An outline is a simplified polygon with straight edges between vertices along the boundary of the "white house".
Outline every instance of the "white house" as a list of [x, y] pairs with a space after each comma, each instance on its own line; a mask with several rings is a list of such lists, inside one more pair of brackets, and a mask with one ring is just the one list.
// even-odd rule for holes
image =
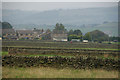
[[88, 40], [83, 40], [83, 43], [88, 43]]
[[73, 39], [70, 41], [75, 42], [80, 42], [80, 39]]
[[1, 36], [0, 39], [1, 40], [2, 40]]

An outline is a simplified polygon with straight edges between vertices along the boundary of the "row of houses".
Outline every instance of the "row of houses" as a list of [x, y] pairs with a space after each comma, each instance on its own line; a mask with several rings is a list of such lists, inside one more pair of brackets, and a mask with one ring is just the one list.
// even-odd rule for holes
[[37, 29], [31, 30], [21, 30], [7, 29], [2, 29], [2, 38], [5, 39], [16, 39], [14, 40], [19, 39], [33, 39], [43, 37], [41, 35], [45, 32], [42, 30]]
[[59, 34], [61, 33], [57, 34], [53, 33], [49, 30], [43, 31], [45, 30], [41, 29], [43, 30], [39, 29], [34, 28], [33, 30], [21, 30], [7, 29], [2, 29], [2, 39], [9, 40], [18, 40], [23, 39], [32, 40], [37, 39], [41, 40], [43, 36], [45, 40], [46, 39], [47, 41], [47, 39], [55, 41], [67, 41], [67, 35], [68, 34], [64, 33]]

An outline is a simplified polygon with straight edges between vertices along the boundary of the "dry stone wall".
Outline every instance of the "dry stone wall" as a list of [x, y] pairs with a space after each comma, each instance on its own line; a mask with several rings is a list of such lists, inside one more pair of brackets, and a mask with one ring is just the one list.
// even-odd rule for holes
[[41, 67], [39, 66], [50, 67], [61, 68], [68, 67], [78, 69], [98, 69], [113, 70], [119, 70], [120, 66], [119, 64], [120, 62], [120, 58], [119, 60], [109, 59], [101, 59], [93, 57], [82, 57], [66, 58], [55, 56], [57, 57], [46, 57], [40, 56], [34, 57], [18, 56], [3, 56], [2, 59], [2, 66], [7, 66], [14, 67], [12, 66], [23, 67]]

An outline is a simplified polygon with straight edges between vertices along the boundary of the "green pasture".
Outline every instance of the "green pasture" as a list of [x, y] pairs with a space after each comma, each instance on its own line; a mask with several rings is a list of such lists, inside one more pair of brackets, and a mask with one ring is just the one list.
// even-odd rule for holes
[[[66, 57], [67, 58], [75, 58], [76, 56], [65, 55], [61, 55], [57, 54], [59, 55], [49, 54], [31, 54], [23, 55], [25, 54], [20, 54], [15, 56], [21, 56], [34, 57], [40, 57], [38, 56], [47, 57], [58, 57], [56, 56], [64, 58]], [[100, 55], [102, 56], [96, 56], [97, 58], [102, 59], [113, 59], [117, 60], [119, 59], [112, 56], [106, 57], [103, 56], [105, 55]], [[2, 52], [2, 56], [9, 55], [8, 52]], [[82, 56], [83, 56], [83, 55], [82, 54]]]
[[116, 43], [111, 44], [103, 43], [96, 43], [88, 42], [90, 43], [75, 42], [72, 43], [68, 42], [60, 42], [46, 41], [3, 41], [2, 44], [3, 47], [21, 47], [36, 48], [49, 48], [60, 49], [58, 48], [63, 49], [84, 49], [99, 50], [118, 50], [118, 44]]
[[3, 51], [1, 52], [0, 53], [1, 54], [3, 55], [1, 56], [8, 55], [8, 52], [7, 51]]
[[[40, 57], [38, 56], [49, 57], [56, 57], [56, 56], [64, 58], [66, 57], [67, 58], [75, 58], [75, 56], [71, 56], [67, 55], [69, 56], [56, 55], [46, 55], [42, 54], [44, 55], [41, 54], [39, 55], [26, 55], [24, 56], [31, 57], [38, 57], [36, 56]], [[115, 58], [111, 56], [111, 57], [98, 56], [97, 57], [97, 58], [105, 60], [103, 59], [113, 59], [118, 60], [118, 58]]]

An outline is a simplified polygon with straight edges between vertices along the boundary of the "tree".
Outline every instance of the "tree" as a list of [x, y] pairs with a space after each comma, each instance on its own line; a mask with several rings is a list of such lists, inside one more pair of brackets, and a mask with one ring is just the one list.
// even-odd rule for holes
[[64, 25], [60, 23], [61, 24], [57, 23], [55, 27], [55, 30], [65, 30]]
[[2, 29], [12, 29], [13, 28], [10, 23], [6, 22], [2, 22]]
[[72, 34], [68, 36], [68, 41], [71, 41], [73, 39], [80, 39], [82, 42], [82, 35], [80, 35]]
[[83, 39], [91, 41], [91, 37], [90, 32], [89, 32], [84, 35], [86, 36], [83, 36]]
[[73, 34], [80, 35], [82, 35], [82, 32], [78, 29], [76, 30], [74, 30]]
[[82, 34], [81, 30], [78, 29], [73, 31], [72, 28], [68, 33], [68, 41], [71, 41], [73, 39], [80, 39], [82, 42]]
[[109, 36], [103, 32], [98, 30], [94, 30], [94, 31], [89, 32], [84, 35], [84, 39], [86, 39], [90, 41], [108, 41]]
[[66, 33], [67, 31], [64, 26], [65, 25], [57, 23], [55, 27], [55, 29], [53, 29], [53, 33]]
[[47, 28], [46, 33], [51, 33], [51, 31], [52, 30], [48, 29]]
[[120, 37], [112, 36], [108, 39], [110, 39], [110, 41], [118, 40], [116, 41], [120, 42]]
[[2, 22], [0, 20], [0, 29], [2, 29]]
[[68, 32], [68, 36], [69, 35], [73, 34], [74, 31], [72, 29]]

